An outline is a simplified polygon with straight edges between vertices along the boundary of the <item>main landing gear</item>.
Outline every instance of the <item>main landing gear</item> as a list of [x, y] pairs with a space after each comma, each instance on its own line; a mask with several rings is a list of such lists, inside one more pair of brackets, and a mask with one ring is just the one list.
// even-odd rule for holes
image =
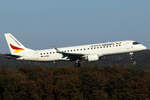
[[80, 60], [76, 60], [75, 65], [75, 67], [80, 67], [81, 65], [81, 64]]

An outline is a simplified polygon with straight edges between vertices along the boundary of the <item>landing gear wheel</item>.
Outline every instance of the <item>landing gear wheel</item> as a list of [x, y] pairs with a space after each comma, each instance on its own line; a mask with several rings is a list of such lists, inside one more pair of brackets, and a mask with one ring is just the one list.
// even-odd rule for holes
[[132, 52], [129, 53], [131, 63], [134, 65], [136, 65], [136, 62], [134, 58], [134, 53]]
[[75, 67], [80, 67], [81, 65], [80, 61], [78, 60], [76, 60], [75, 65]]

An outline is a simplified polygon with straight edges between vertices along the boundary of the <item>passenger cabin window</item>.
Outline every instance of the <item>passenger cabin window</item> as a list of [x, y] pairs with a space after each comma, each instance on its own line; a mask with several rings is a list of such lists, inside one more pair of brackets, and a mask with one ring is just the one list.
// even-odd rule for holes
[[133, 42], [133, 45], [137, 45], [141, 43], [135, 42]]

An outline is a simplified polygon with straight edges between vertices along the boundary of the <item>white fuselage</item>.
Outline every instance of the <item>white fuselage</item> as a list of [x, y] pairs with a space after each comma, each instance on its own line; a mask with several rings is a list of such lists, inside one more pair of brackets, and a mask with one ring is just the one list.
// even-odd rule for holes
[[[123, 53], [134, 52], [148, 49], [145, 46], [134, 41], [118, 41], [116, 42], [112, 42], [96, 44], [85, 45], [77, 46], [67, 47], [61, 48], [57, 48], [61, 51], [66, 53], [77, 54], [83, 54], [86, 59], [88, 55], [96, 55], [100, 57], [105, 55], [118, 54]], [[59, 53], [57, 53], [55, 49], [49, 49], [45, 50], [39, 50], [27, 52], [25, 55], [17, 59], [27, 60], [38, 61], [49, 61], [66, 60], [70, 60], [65, 57], [63, 57], [63, 55]]]

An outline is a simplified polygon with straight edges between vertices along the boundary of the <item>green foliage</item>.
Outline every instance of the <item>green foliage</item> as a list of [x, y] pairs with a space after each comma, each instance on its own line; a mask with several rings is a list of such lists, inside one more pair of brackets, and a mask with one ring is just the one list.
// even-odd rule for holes
[[128, 67], [123, 67], [121, 68], [116, 66], [110, 67], [100, 67], [96, 66], [98, 67], [83, 67], [79, 68], [71, 67], [63, 67], [51, 68], [45, 69], [41, 67], [22, 67], [18, 69], [14, 70], [11, 70], [6, 68], [0, 69], [0, 100], [149, 100], [150, 98], [150, 68], [147, 67], [143, 69], [141, 69], [134, 67], [132, 68]]

